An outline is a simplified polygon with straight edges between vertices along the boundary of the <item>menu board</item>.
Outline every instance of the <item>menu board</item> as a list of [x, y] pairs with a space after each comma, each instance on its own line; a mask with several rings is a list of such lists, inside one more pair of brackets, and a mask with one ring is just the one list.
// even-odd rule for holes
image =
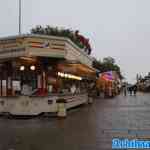
[[8, 77], [7, 83], [8, 81], [7, 85], [8, 83], [7, 87], [8, 85], [8, 89], [9, 89], [13, 88], [11, 86], [11, 77]]
[[21, 86], [20, 81], [12, 81], [13, 90], [16, 91], [21, 91]]

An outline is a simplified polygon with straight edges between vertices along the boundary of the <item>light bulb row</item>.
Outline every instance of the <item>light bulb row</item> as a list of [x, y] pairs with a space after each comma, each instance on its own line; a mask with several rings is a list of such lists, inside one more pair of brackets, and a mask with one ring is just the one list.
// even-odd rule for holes
[[81, 77], [74, 75], [60, 72], [58, 72], [58, 76], [62, 77], [63, 78], [67, 78], [71, 79], [82, 80], [82, 77]]
[[[34, 71], [36, 68], [33, 64], [31, 67], [30, 65], [30, 70]], [[25, 70], [25, 66], [20, 66], [20, 71], [24, 71]]]

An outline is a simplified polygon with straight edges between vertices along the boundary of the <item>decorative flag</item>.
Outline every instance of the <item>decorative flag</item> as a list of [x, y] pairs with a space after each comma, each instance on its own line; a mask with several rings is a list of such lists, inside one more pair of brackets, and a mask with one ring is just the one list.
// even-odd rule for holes
[[114, 79], [112, 71], [110, 71], [102, 73], [101, 77], [105, 80], [114, 80]]

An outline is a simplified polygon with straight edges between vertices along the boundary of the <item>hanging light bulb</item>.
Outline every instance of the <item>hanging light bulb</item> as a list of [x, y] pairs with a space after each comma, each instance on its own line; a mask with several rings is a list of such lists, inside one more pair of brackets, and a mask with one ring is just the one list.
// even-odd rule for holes
[[20, 66], [20, 71], [24, 71], [25, 70], [25, 66]]
[[30, 69], [34, 71], [35, 70], [35, 66], [33, 65], [29, 67], [31, 68]]

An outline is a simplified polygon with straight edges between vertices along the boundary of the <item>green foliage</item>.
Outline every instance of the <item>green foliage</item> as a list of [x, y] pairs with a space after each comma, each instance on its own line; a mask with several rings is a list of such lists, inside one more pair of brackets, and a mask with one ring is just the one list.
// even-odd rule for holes
[[103, 59], [103, 63], [110, 64], [115, 64], [115, 59], [109, 56], [110, 57], [106, 57]]
[[36, 26], [36, 27], [31, 29], [31, 33], [34, 34], [39, 34], [46, 35], [57, 36], [64, 37], [68, 38], [76, 44], [79, 48], [83, 49], [84, 47], [84, 46], [80, 41], [75, 35], [73, 31], [69, 29], [67, 29], [61, 28], [61, 29], [57, 27], [52, 27], [48, 25], [45, 27], [45, 28], [41, 26]]
[[107, 57], [103, 59], [103, 61], [98, 60], [95, 58], [93, 62], [93, 67], [97, 69], [98, 70], [100, 70], [100, 72], [112, 71], [116, 71], [118, 74], [121, 80], [122, 79], [124, 78], [121, 73], [120, 68], [116, 63], [115, 65], [115, 59], [111, 57]]

